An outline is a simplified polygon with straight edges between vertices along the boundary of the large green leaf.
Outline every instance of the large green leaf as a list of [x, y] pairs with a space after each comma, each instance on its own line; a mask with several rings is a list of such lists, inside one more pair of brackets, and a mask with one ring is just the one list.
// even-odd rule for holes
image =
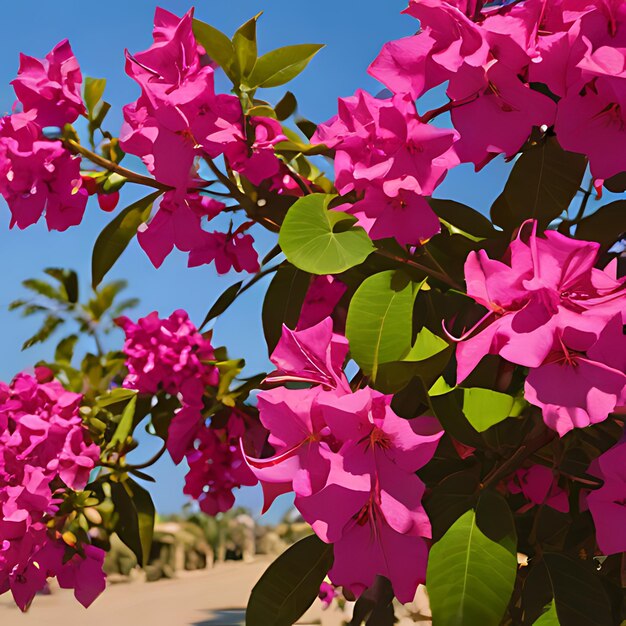
[[310, 282], [310, 275], [285, 262], [278, 270], [271, 282], [265, 296], [262, 312], [262, 318], [264, 333], [269, 352], [273, 351], [281, 337], [283, 324], [290, 328], [295, 329]]
[[207, 53], [224, 71], [234, 84], [239, 82], [235, 66], [235, 56], [232, 42], [225, 34], [207, 23], [194, 19], [193, 22], [193, 29], [194, 35], [198, 43], [201, 44]]
[[599, 209], [590, 215], [582, 219], [579, 223], [576, 230], [576, 237], [579, 239], [599, 242], [604, 250], [610, 248], [626, 231], [626, 200], [617, 200], [599, 208]]
[[257, 59], [257, 50], [256, 27], [257, 21], [261, 14], [259, 13], [238, 28], [233, 37], [232, 43], [239, 72], [242, 82], [247, 82], [246, 78], [252, 71], [255, 66]]
[[451, 234], [460, 234], [477, 241], [498, 235], [491, 222], [483, 215], [474, 209], [454, 200], [430, 198], [428, 201], [434, 211], [448, 229]]
[[592, 564], [583, 562], [560, 553], [545, 553], [543, 557], [543, 562], [546, 568], [553, 593], [559, 622], [563, 626], [609, 626], [614, 623], [611, 613], [609, 599], [604, 589], [599, 576], [594, 570]]
[[135, 394], [130, 399], [123, 411], [119, 422], [111, 440], [111, 445], [115, 446], [118, 444], [124, 443], [132, 431], [133, 423], [137, 401], [137, 395]]
[[289, 210], [284, 220], [279, 237], [279, 243], [288, 260], [300, 269], [313, 274], [338, 274], [363, 262], [375, 249], [366, 232], [361, 227], [354, 227], [355, 217], [340, 211], [328, 210], [328, 205], [334, 196], [323, 194], [311, 194], [296, 201]]
[[324, 46], [320, 44], [299, 44], [278, 48], [259, 57], [253, 70], [247, 80], [248, 86], [267, 88], [280, 86], [290, 81], [303, 71], [314, 56]]
[[350, 303], [346, 324], [346, 335], [349, 341], [352, 357], [365, 373], [375, 379], [380, 364], [401, 360], [411, 350], [413, 307], [419, 285], [411, 282], [403, 273], [390, 270], [370, 276], [359, 286]]
[[332, 546], [324, 543], [315, 535], [310, 535], [292, 546], [270, 565], [253, 589], [246, 609], [246, 626], [290, 626], [296, 622], [316, 599], [321, 584], [333, 563]]
[[510, 232], [525, 220], [531, 218], [538, 219], [541, 228], [546, 226], [568, 208], [580, 187], [587, 163], [586, 158], [582, 155], [562, 150], [555, 137], [550, 137], [522, 153], [514, 165], [504, 190], [491, 209], [491, 215], [493, 222]]
[[140, 225], [149, 219], [153, 204], [162, 192], [157, 191], [137, 201], [122, 211], [102, 230], [95, 243], [92, 255], [92, 286], [96, 288], [136, 234]]
[[488, 538], [478, 527], [474, 511], [468, 511], [457, 520], [440, 540], [431, 548], [427, 572], [427, 583], [434, 624], [438, 626], [466, 626], [471, 623], [483, 626], [499, 626], [509, 601], [513, 589], [517, 568], [517, 558], [504, 546]]
[[150, 554], [154, 530], [155, 510], [150, 493], [130, 478], [128, 478], [122, 482], [110, 482], [111, 494], [117, 515], [115, 530], [119, 537], [135, 554], [140, 564], [146, 565]]

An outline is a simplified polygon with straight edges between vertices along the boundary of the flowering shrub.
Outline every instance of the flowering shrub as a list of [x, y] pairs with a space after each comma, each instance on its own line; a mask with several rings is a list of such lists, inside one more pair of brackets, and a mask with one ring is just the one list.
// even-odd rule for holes
[[[119, 137], [105, 129], [104, 79], [83, 78], [67, 42], [62, 42], [42, 61], [24, 56], [14, 85], [19, 105], [0, 127], [0, 189], [20, 229], [45, 216], [49, 228], [63, 230], [80, 222], [90, 194], [104, 211], [115, 211], [126, 184], [144, 185], [151, 193], [115, 214], [94, 245], [92, 282], [96, 296], [80, 306], [75, 274], [47, 269], [60, 286], [29, 280], [24, 286], [53, 301], [41, 330], [25, 345], [44, 340], [69, 318], [96, 341], [97, 351], [73, 365], [74, 335], [62, 339], [41, 380], [22, 375], [7, 389], [0, 414], [0, 467], [8, 487], [0, 487], [0, 592], [10, 589], [23, 610], [52, 575], [87, 605], [102, 588], [101, 553], [113, 531], [143, 560], [149, 549], [154, 506], [139, 482], [156, 458], [136, 466], [126, 456], [138, 445], [133, 432], [142, 421], [175, 461], [189, 466], [184, 489], [209, 516], [232, 507], [238, 487], [261, 483], [266, 511], [280, 494], [293, 493], [295, 505], [313, 532], [272, 564], [252, 592], [246, 617], [249, 625], [294, 624], [318, 595], [328, 604], [337, 593], [356, 601], [354, 623], [393, 623], [392, 599], [412, 603], [419, 585], [426, 584], [435, 624], [619, 624], [623, 622], [626, 478], [622, 470], [626, 398], [625, 284], [623, 263], [626, 206], [620, 198], [589, 211], [591, 199], [626, 192], [623, 103], [626, 29], [626, 4], [610, 0], [512, 0], [410, 0], [406, 13], [416, 20], [417, 34], [385, 44], [368, 71], [387, 88], [377, 97], [362, 91], [338, 99], [337, 116], [319, 125], [298, 116], [295, 96], [289, 92], [272, 105], [257, 90], [281, 87], [301, 72], [322, 46], [296, 44], [258, 55], [255, 16], [229, 37], [188, 13], [181, 17], [157, 8], [151, 47], [126, 56], [126, 72], [141, 88], [137, 100], [125, 106]], [[183, 311], [131, 320], [112, 304], [120, 287], [100, 283], [134, 236], [157, 268], [175, 248], [187, 255], [189, 267], [214, 262], [217, 273], [249, 272], [216, 299], [200, 328]], [[272, 275], [261, 314], [273, 371], [241, 380], [242, 361], [232, 360], [202, 329], [268, 275]], [[498, 157], [510, 163], [508, 177], [488, 213], [442, 197], [440, 185], [450, 170], [467, 163], [479, 170]], [[122, 352], [104, 353], [97, 334], [105, 319], [114, 318], [126, 335]], [[278, 235], [278, 246], [259, 261], [253, 237], [262, 227]], [[233, 84], [232, 94], [216, 93], [214, 77], [221, 70]], [[126, 152], [142, 159], [146, 174], [121, 165]], [[71, 125], [81, 116], [89, 123], [86, 143]], [[333, 182], [323, 172], [320, 155], [333, 162]], [[440, 106], [426, 111], [421, 98], [427, 92]]]

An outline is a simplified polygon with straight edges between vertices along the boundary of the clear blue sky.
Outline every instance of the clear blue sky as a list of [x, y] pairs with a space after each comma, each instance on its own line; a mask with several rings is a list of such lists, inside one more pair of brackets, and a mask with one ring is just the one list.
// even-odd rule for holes
[[[302, 115], [319, 122], [335, 114], [337, 97], [351, 95], [359, 86], [377, 93], [382, 87], [366, 75], [366, 69], [384, 42], [410, 34], [417, 28], [414, 19], [400, 15], [406, 0], [318, 0], [312, 4], [290, 0], [237, 0], [233, 2], [198, 0], [195, 15], [231, 35], [237, 26], [262, 9], [265, 13], [258, 26], [261, 51], [287, 44], [311, 42], [328, 44], [304, 73], [288, 87], [297, 94]], [[138, 88], [124, 73], [124, 48], [138, 52], [150, 44], [153, 12], [157, 4], [181, 15], [192, 5], [179, 0], [111, 0], [93, 4], [77, 0], [27, 0], [2, 6], [3, 35], [0, 39], [0, 110], [9, 111], [15, 98], [9, 82], [16, 74], [19, 51], [41, 57], [63, 38], [69, 38], [85, 75], [107, 78], [106, 98], [114, 106], [107, 125], [115, 133], [120, 128], [121, 106], [137, 98]], [[42, 223], [23, 231], [8, 229], [8, 209], [0, 198], [0, 342], [0, 378], [5, 381], [39, 359], [51, 357], [52, 344], [20, 352], [21, 342], [35, 330], [35, 322], [6, 311], [10, 301], [23, 295], [21, 280], [39, 275], [45, 266], [69, 267], [79, 271], [84, 289], [88, 289], [91, 249], [98, 234], [111, 217], [90, 203], [83, 224], [64, 233], [48, 233]], [[235, 275], [218, 277], [212, 267], [187, 269], [184, 255], [174, 252], [157, 271], [134, 241], [108, 277], [128, 279], [130, 286], [129, 293], [142, 299], [137, 316], [157, 309], [164, 317], [177, 308], [185, 308], [198, 324], [218, 294], [239, 278]], [[247, 358], [249, 375], [268, 367], [260, 319], [263, 283], [248, 292], [215, 327], [215, 345], [227, 345], [231, 355]], [[465, 167], [453, 172], [437, 195], [463, 201], [484, 211], [501, 190], [505, 165], [499, 159], [477, 178], [468, 176], [470, 169]], [[186, 501], [181, 488], [185, 470], [164, 459], [153, 472], [158, 481], [151, 489], [159, 511], [177, 512]], [[243, 489], [238, 502], [258, 511], [260, 503], [259, 489]], [[274, 245], [273, 236], [261, 233], [257, 240], [261, 251]], [[128, 204], [138, 193], [137, 189], [123, 189], [122, 203]], [[279, 89], [269, 91], [267, 97], [276, 100], [283, 94]]]

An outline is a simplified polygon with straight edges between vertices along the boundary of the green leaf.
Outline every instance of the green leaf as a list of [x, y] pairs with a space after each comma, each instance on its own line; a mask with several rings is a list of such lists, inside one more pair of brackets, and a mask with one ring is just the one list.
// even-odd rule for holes
[[90, 121], [94, 119], [95, 111], [96, 107], [102, 98], [106, 85], [106, 79], [102, 78], [98, 78], [86, 77], [84, 84], [84, 99]]
[[113, 193], [121, 189], [123, 185], [127, 182], [127, 178], [115, 172], [110, 172], [106, 177], [101, 184], [102, 189], [106, 194]]
[[235, 301], [242, 285], [244, 281], [239, 281], [229, 286], [223, 293], [222, 293], [211, 307], [199, 328], [201, 329], [205, 327], [208, 322], [217, 317], [227, 310], [230, 305]]
[[25, 350], [38, 343], [42, 343], [48, 339], [56, 329], [56, 328], [64, 323], [64, 320], [54, 315], [49, 315], [44, 320], [43, 324], [37, 332], [23, 343], [22, 350]]
[[233, 83], [239, 83], [237, 75], [234, 66], [235, 57], [232, 42], [225, 34], [207, 23], [194, 19], [193, 22], [193, 33], [198, 43], [204, 48], [207, 53], [224, 71]]
[[303, 71], [311, 60], [324, 45], [319, 44], [299, 44], [278, 48], [263, 55], [257, 60], [253, 70], [247, 81], [250, 87], [258, 87], [267, 88], [280, 86], [290, 81]]
[[488, 389], [478, 388], [473, 388], [463, 389], [463, 412], [472, 426], [480, 433], [509, 417], [513, 408], [515, 400], [510, 395]]
[[55, 351], [55, 361], [58, 362], [69, 364], [73, 358], [74, 348], [78, 340], [78, 335], [70, 335], [59, 342]]
[[469, 624], [480, 624], [484, 626], [499, 626], [508, 604], [513, 588], [517, 570], [517, 558], [505, 547], [490, 539], [477, 527], [475, 511], [468, 511], [458, 519], [438, 542], [433, 545], [429, 558], [427, 572], [427, 585], [433, 617], [433, 623], [445, 626], [465, 626]]
[[105, 227], [96, 240], [92, 255], [92, 287], [97, 287], [136, 234], [138, 227], [149, 219], [153, 204], [162, 192], [157, 191], [137, 201], [122, 211]]
[[296, 112], [297, 108], [297, 102], [296, 98], [292, 92], [287, 91], [280, 101], [275, 105], [274, 109], [278, 120], [284, 121]]
[[253, 589], [246, 610], [246, 626], [291, 626], [301, 617], [316, 599], [320, 586], [333, 563], [332, 545], [325, 544], [315, 535], [310, 535], [293, 545], [270, 565]]
[[42, 280], [36, 279], [28, 279], [23, 281], [22, 280], [22, 285], [26, 288], [38, 294], [47, 298], [61, 302], [67, 301], [66, 294], [62, 292], [50, 284]]
[[72, 270], [57, 268], [46, 268], [44, 272], [58, 281], [63, 287], [68, 301], [73, 304], [78, 301], [79, 294], [78, 277], [76, 272]]
[[120, 420], [111, 440], [111, 445], [115, 447], [119, 444], [124, 443], [132, 431], [133, 423], [137, 401], [137, 396], [135, 393], [130, 399], [124, 409]]
[[476, 241], [497, 236], [498, 232], [494, 228], [491, 222], [483, 215], [474, 209], [463, 204], [452, 200], [430, 198], [428, 202], [439, 218], [452, 234], [460, 234]]
[[576, 229], [576, 238], [591, 241], [596, 241], [600, 243], [603, 250], [608, 250], [626, 231], [626, 200], [617, 200], [601, 207], [595, 212], [581, 220]]
[[553, 593], [559, 622], [565, 626], [609, 626], [614, 623], [611, 613], [609, 600], [599, 576], [594, 570], [592, 565], [559, 553], [544, 553], [543, 562], [546, 568]]
[[550, 137], [521, 154], [517, 160], [501, 195], [496, 201], [491, 210], [492, 221], [508, 232], [516, 228], [525, 220], [531, 218], [538, 220], [540, 228], [544, 228], [554, 219], [567, 209], [579, 190], [587, 163], [586, 158], [582, 155], [562, 150], [555, 137]]
[[544, 613], [534, 622], [534, 626], [560, 626], [560, 623], [558, 619], [556, 610], [556, 606], [554, 601], [548, 606], [548, 610]]
[[356, 220], [352, 215], [338, 211], [328, 210], [328, 205], [334, 196], [323, 194], [311, 194], [296, 201], [289, 210], [284, 220], [279, 236], [279, 243], [288, 260], [298, 268], [307, 272], [320, 275], [341, 273], [363, 262], [375, 249], [367, 234], [362, 228], [353, 226]]
[[292, 265], [287, 263], [281, 265], [269, 286], [265, 296], [262, 312], [262, 319], [265, 338], [270, 353], [274, 350], [281, 336], [283, 323], [293, 330], [296, 326], [306, 294], [310, 284], [310, 276]]
[[140, 564], [146, 566], [150, 553], [154, 530], [155, 510], [150, 493], [129, 477], [122, 482], [111, 482], [111, 495], [118, 517], [115, 527], [115, 531], [123, 542], [132, 550]]
[[257, 61], [257, 51], [256, 28], [257, 21], [263, 12], [260, 12], [237, 29], [233, 37], [232, 43], [242, 83], [248, 84], [247, 78], [254, 68]]
[[122, 402], [130, 400], [137, 395], [137, 391], [121, 387], [116, 387], [109, 390], [103, 395], [96, 397], [96, 406], [101, 407], [105, 407]]
[[380, 364], [401, 360], [411, 350], [413, 306], [419, 285], [411, 282], [403, 273], [390, 270], [369, 276], [357, 289], [350, 303], [346, 324], [346, 335], [350, 344], [351, 356], [367, 375], [375, 379]]

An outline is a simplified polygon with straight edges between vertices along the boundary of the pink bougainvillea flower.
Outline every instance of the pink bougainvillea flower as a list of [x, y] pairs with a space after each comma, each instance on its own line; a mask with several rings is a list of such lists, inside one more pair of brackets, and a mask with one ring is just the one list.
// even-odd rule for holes
[[68, 40], [63, 40], [42, 60], [22, 54], [20, 56], [20, 64], [17, 78], [12, 81], [17, 97], [26, 112], [35, 112], [35, 120], [41, 128], [49, 126], [63, 127], [65, 124], [74, 122], [78, 116], [86, 112], [81, 95], [82, 77], [81, 72]]
[[[440, 221], [424, 197], [413, 192], [411, 188], [407, 189], [399, 185], [394, 196], [387, 195], [382, 189], [373, 187], [367, 191], [363, 199], [353, 204], [349, 211], [359, 219], [359, 223], [368, 233], [373, 240], [393, 238], [402, 245], [407, 246], [421, 245], [440, 232]], [[405, 181], [400, 185], [407, 185]]]
[[147, 254], [155, 267], [159, 267], [175, 247], [181, 251], [188, 252], [204, 244], [204, 232], [201, 226], [201, 219], [206, 216], [209, 220], [214, 217], [224, 208], [224, 204], [206, 196], [202, 196], [198, 194], [187, 194], [180, 198], [176, 192], [166, 192], [162, 198], [158, 211], [148, 224], [140, 228], [138, 232], [138, 242]]
[[381, 187], [391, 196], [395, 196], [400, 187], [425, 195], [430, 195], [452, 167], [459, 163], [453, 146], [458, 136], [453, 130], [437, 128], [419, 121], [414, 102], [407, 96], [402, 95], [387, 99], [378, 99], [359, 89], [353, 97], [340, 99], [338, 116], [319, 126], [311, 141], [315, 143], [323, 143], [336, 150], [335, 163], [336, 185], [341, 193], [346, 193], [354, 189], [366, 190], [373, 185]]
[[626, 450], [626, 440], [622, 439], [619, 443], [593, 461], [589, 468], [588, 473], [605, 481], [602, 487], [589, 493], [587, 501], [596, 529], [596, 539], [599, 549], [606, 555], [622, 553], [626, 551], [626, 467], [624, 463], [624, 454]]
[[509, 491], [514, 494], [522, 493], [527, 500], [536, 505], [546, 505], [558, 511], [565, 513], [569, 511], [569, 506], [568, 495], [563, 489], [558, 486], [558, 481], [554, 474], [553, 470], [545, 466], [539, 465], [534, 465], [529, 468], [524, 468], [517, 470], [513, 478], [508, 484]]
[[201, 335], [183, 310], [177, 310], [168, 319], [162, 319], [154, 312], [135, 323], [126, 317], [120, 317], [115, 321], [126, 333], [124, 348], [128, 373], [124, 381], [124, 386], [145, 393], [155, 394], [161, 391], [180, 398], [181, 407], [170, 424], [167, 446], [170, 454], [176, 463], [180, 463], [192, 445], [196, 433], [203, 424], [202, 410], [203, 404], [202, 400], [206, 386], [217, 386], [220, 372], [213, 363], [215, 356], [211, 342]]
[[525, 383], [525, 398], [533, 404], [541, 407], [545, 423], [563, 435], [574, 427], [585, 427], [605, 420], [616, 407], [626, 405], [626, 342], [621, 315], [617, 314], [602, 330], [597, 338], [592, 334], [574, 331], [567, 327], [559, 338], [559, 346], [547, 358], [541, 366], [531, 369]]
[[332, 604], [333, 599], [339, 595], [338, 592], [333, 585], [325, 581], [323, 581], [320, 586], [318, 596], [325, 610]]
[[342, 336], [333, 332], [333, 321], [329, 316], [320, 322], [306, 329], [294, 331], [283, 325], [281, 338], [269, 360], [278, 368], [265, 379], [269, 383], [296, 381], [322, 385], [328, 389], [340, 389], [346, 392], [351, 390], [342, 369], [349, 349], [347, 340]]
[[257, 253], [253, 246], [254, 240], [249, 233], [237, 232], [231, 234], [216, 232], [203, 232], [201, 244], [191, 250], [188, 263], [189, 267], [193, 267], [214, 262], [217, 273], [224, 274], [232, 270], [239, 272], [245, 271], [249, 273], [254, 273], [260, 270]]
[[596, 338], [611, 319], [623, 310], [626, 294], [621, 281], [594, 267], [599, 251], [599, 244], [572, 239], [554, 231], [547, 231], [542, 238], [536, 235], [536, 224], [527, 238], [523, 226], [520, 235], [510, 246], [504, 261], [491, 261], [484, 252], [471, 252], [466, 262], [466, 278], [468, 294], [490, 310], [477, 326], [457, 346], [457, 380], [464, 380], [485, 354], [499, 354], [509, 361], [523, 366], [535, 368], [543, 364], [550, 353], [559, 347], [559, 337], [566, 328], [592, 334]]
[[0, 192], [7, 202], [12, 214], [11, 225], [23, 229], [37, 222], [44, 213], [48, 229], [62, 231], [81, 222], [89, 195], [82, 185], [80, 173], [80, 159], [71, 155], [59, 141], [48, 141], [42, 136], [40, 128], [32, 121], [33, 112], [4, 117], [0, 122]]
[[[452, 109], [451, 115], [454, 126], [460, 133], [460, 139], [455, 146], [461, 161], [474, 163], [478, 170], [495, 156], [499, 153], [511, 158], [529, 138], [533, 127], [550, 126], [554, 123], [557, 107], [552, 99], [532, 89], [518, 78], [515, 72], [501, 62], [492, 62], [485, 68], [484, 77], [474, 99], [461, 106]], [[459, 73], [451, 80], [448, 92], [452, 97], [467, 97], [467, 92], [473, 90], [466, 85], [477, 80], [477, 70], [472, 69]], [[477, 124], [476, 119], [489, 120], [489, 124]]]
[[244, 460], [240, 447], [235, 439], [231, 438], [225, 429], [204, 428], [197, 432], [195, 447], [187, 453], [189, 471], [185, 478], [184, 492], [198, 501], [201, 510], [208, 515], [213, 516], [231, 509], [235, 501], [233, 490], [242, 486], [251, 486], [257, 483], [256, 478]]
[[66, 563], [63, 559], [63, 548], [61, 547], [59, 556], [62, 564], [57, 574], [59, 586], [66, 589], [74, 589], [75, 598], [87, 609], [106, 588], [106, 577], [103, 571], [103, 567], [106, 551], [91, 545], [84, 545], [84, 558], [77, 554]]
[[309, 328], [318, 324], [328, 317], [336, 313], [336, 309], [339, 302], [347, 290], [347, 286], [336, 277], [331, 275], [324, 276], [315, 276], [312, 280], [302, 305], [300, 314], [297, 325], [297, 329], [301, 330]]
[[489, 47], [479, 27], [475, 24], [458, 8], [449, 3], [432, 0], [412, 0], [405, 12], [420, 21], [421, 32], [414, 36], [386, 44], [378, 57], [369, 68], [369, 73], [379, 80], [395, 93], [409, 93], [414, 100], [433, 87], [443, 83], [456, 73], [465, 65], [472, 67], [482, 67], [488, 60]]

